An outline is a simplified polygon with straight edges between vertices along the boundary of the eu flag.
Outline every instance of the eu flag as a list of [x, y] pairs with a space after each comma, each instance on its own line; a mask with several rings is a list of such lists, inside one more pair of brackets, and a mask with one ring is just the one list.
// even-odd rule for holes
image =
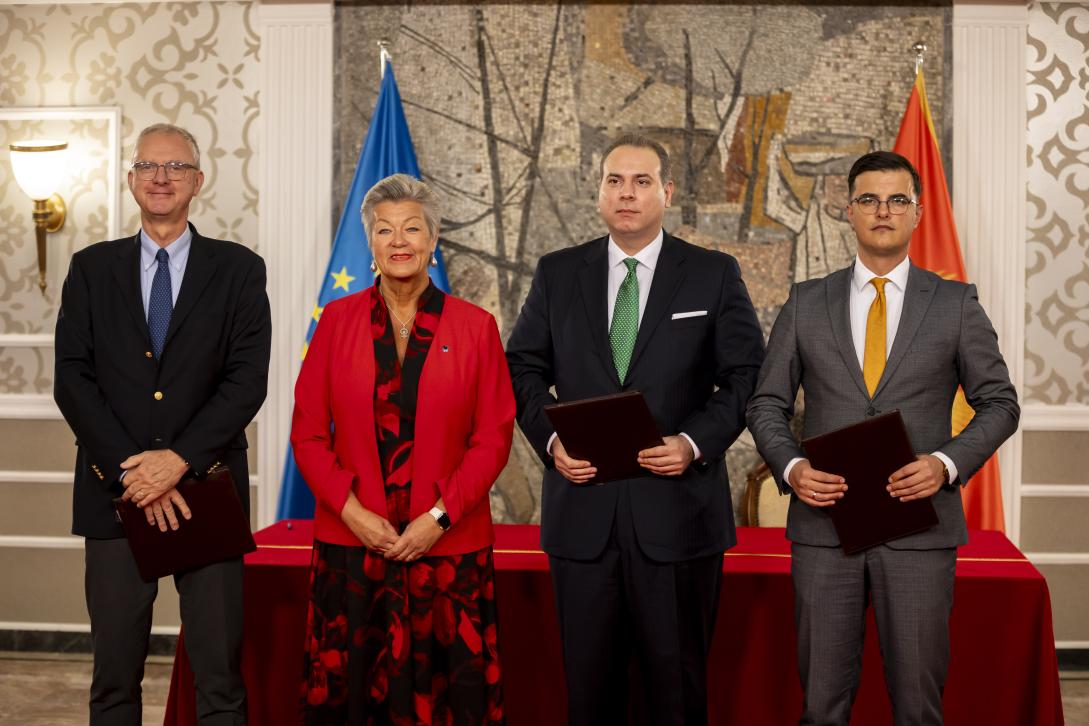
[[[372, 259], [360, 214], [363, 199], [368, 190], [381, 179], [396, 173], [405, 173], [417, 178], [421, 176], [391, 64], [387, 61], [375, 109], [337, 229], [326, 274], [307, 333], [306, 342], [310, 341], [324, 306], [337, 298], [363, 290], [373, 284], [374, 276], [370, 269]], [[296, 464], [289, 444], [284, 470], [277, 510], [277, 519], [310, 518], [314, 516], [315, 501]], [[435, 253], [439, 264], [429, 272], [436, 287], [448, 293], [449, 287], [440, 250]]]

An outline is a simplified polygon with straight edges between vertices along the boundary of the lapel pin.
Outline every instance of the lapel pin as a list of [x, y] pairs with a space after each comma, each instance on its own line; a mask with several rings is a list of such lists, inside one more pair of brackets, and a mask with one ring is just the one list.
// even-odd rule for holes
[[441, 350], [444, 354], [445, 353], [449, 352], [449, 346], [447, 345], [442, 345]]

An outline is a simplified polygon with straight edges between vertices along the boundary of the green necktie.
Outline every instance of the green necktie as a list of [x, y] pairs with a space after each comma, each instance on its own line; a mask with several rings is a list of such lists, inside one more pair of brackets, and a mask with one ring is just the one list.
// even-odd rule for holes
[[619, 379], [623, 383], [627, 373], [638, 331], [639, 287], [636, 271], [638, 260], [630, 257], [623, 260], [628, 270], [618, 290], [609, 334], [614, 363]]

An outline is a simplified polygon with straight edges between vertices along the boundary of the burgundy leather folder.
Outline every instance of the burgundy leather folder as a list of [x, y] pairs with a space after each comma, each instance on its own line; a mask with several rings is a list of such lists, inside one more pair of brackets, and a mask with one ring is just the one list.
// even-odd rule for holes
[[661, 435], [642, 394], [636, 390], [621, 393], [544, 406], [544, 410], [569, 456], [573, 458], [590, 461], [597, 469], [597, 475], [587, 483], [600, 483], [651, 475], [648, 471], [637, 464], [638, 451], [663, 444]]
[[247, 515], [244, 511], [229, 470], [225, 467], [218, 467], [201, 479], [190, 476], [182, 480], [176, 487], [192, 513], [192, 519], [186, 520], [178, 513], [179, 529], [162, 532], [157, 525], [148, 525], [144, 511], [131, 501], [114, 498], [115, 509], [135, 558], [139, 573], [144, 581], [152, 582], [161, 577], [237, 557], [256, 550]]
[[917, 459], [899, 410], [889, 412], [831, 432], [803, 440], [803, 446], [811, 465], [818, 470], [843, 476], [848, 486], [843, 498], [825, 509], [831, 517], [844, 552], [849, 554], [927, 529], [938, 524], [938, 517], [930, 498], [903, 502], [890, 496], [886, 488], [889, 476], [895, 471]]

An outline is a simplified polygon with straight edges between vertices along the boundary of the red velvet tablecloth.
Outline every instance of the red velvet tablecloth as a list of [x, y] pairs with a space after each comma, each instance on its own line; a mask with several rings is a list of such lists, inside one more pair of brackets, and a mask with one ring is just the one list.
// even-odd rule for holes
[[[946, 723], [951, 726], [1063, 724], [1049, 594], [1044, 578], [1002, 533], [973, 530], [970, 543], [959, 551], [951, 629], [951, 660], [944, 701]], [[794, 724], [800, 715], [802, 696], [796, 670], [789, 544], [781, 528], [739, 528], [739, 544], [725, 555], [722, 594], [709, 668], [710, 713], [713, 724]], [[297, 723], [312, 534], [310, 521], [280, 522], [256, 534], [259, 550], [246, 557], [244, 673], [248, 689], [250, 725], [267, 726]], [[555, 726], [565, 722], [565, 698], [559, 638], [546, 556], [540, 550], [537, 526], [499, 525], [495, 550], [501, 650], [507, 719], [511, 726]], [[891, 715], [871, 613], [861, 685], [851, 721], [853, 726], [891, 725]], [[165, 721], [168, 726], [195, 724], [193, 684], [183, 640], [179, 639]]]

